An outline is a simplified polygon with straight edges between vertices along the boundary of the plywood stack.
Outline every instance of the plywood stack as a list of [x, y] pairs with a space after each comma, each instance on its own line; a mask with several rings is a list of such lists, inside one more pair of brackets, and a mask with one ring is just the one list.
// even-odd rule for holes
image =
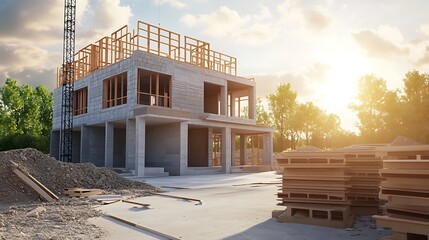
[[359, 215], [369, 215], [378, 213], [381, 202], [379, 198], [380, 185], [382, 179], [379, 172], [383, 165], [381, 158], [375, 156], [375, 152], [371, 153], [362, 153], [354, 152], [354, 153], [345, 153], [346, 165], [346, 174], [351, 177], [350, 182], [351, 187], [347, 197], [351, 202], [351, 207], [353, 212]]
[[322, 152], [307, 153], [301, 152], [291, 152], [293, 153], [281, 154], [276, 156], [279, 167], [283, 169], [282, 186], [278, 194], [280, 205], [287, 206], [286, 210], [278, 216], [279, 221], [319, 225], [337, 227], [348, 227], [352, 226], [354, 216], [350, 210], [350, 200], [346, 199], [350, 187], [348, 183], [350, 177], [346, 175], [345, 160], [342, 153]]
[[382, 182], [380, 196], [380, 198], [388, 201], [386, 211], [385, 209], [386, 216], [374, 216], [378, 226], [392, 228], [392, 235], [384, 239], [395, 240], [406, 240], [429, 239], [429, 160], [423, 160], [417, 159], [415, 160], [384, 160], [381, 174], [386, 180]]

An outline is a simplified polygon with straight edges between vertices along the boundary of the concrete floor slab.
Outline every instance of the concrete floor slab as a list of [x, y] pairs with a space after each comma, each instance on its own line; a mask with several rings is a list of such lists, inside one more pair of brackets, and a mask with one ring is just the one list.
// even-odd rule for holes
[[[342, 229], [287, 223], [280, 223], [271, 217], [272, 210], [280, 210], [285, 208], [277, 205], [276, 194], [278, 186], [273, 184], [252, 184], [256, 183], [268, 183], [279, 182], [278, 176], [273, 171], [253, 174], [237, 174], [207, 175], [153, 178], [147, 179], [148, 183], [158, 186], [185, 187], [189, 189], [177, 189], [171, 188], [168, 194], [178, 196], [200, 199], [203, 204], [195, 206], [195, 202], [156, 196], [138, 198], [133, 201], [150, 204], [150, 209], [143, 209], [134, 205], [122, 202], [99, 207], [101, 211], [123, 218], [152, 229], [182, 239], [289, 239], [293, 240], [306, 239], [352, 239], [357, 240], [380, 239], [390, 233], [384, 230], [370, 228], [373, 222], [367, 221], [357, 222], [356, 229], [349, 231]], [[118, 233], [130, 239], [147, 239], [144, 231], [136, 231], [110, 220], [97, 218], [91, 222], [109, 231], [108, 239], [117, 239]], [[164, 239], [156, 237], [152, 235], [152, 239]]]

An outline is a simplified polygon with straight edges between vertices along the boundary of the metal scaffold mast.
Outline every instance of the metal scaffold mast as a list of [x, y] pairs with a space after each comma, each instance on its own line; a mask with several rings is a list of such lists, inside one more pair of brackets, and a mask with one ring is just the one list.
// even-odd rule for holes
[[75, 39], [75, 29], [76, 7], [76, 0], [65, 0], [64, 17], [64, 33], [63, 46], [62, 91], [61, 119], [60, 146], [60, 160], [66, 162], [72, 162], [72, 139], [73, 131], [72, 133], [73, 125], [73, 103], [74, 75], [74, 69]]

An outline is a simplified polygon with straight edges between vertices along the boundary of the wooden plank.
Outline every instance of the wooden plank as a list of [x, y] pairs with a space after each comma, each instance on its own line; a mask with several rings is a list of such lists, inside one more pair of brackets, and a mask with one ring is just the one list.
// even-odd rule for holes
[[164, 194], [156, 193], [151, 192], [151, 194], [155, 195], [160, 196], [171, 198], [180, 199], [189, 201], [193, 201], [198, 202], [199, 205], [202, 205], [202, 201], [201, 200], [192, 198], [184, 197], [177, 196]]
[[26, 183], [42, 196], [45, 199], [49, 202], [53, 202], [58, 200], [59, 198], [41, 183], [31, 175], [19, 167], [19, 165], [12, 161], [9, 161], [13, 164], [12, 167], [12, 171]]
[[142, 206], [146, 208], [150, 206], [150, 204], [141, 203], [133, 201], [127, 200], [122, 200], [122, 202], [133, 204]]
[[392, 217], [376, 215], [372, 217], [376, 220], [376, 222], [379, 227], [383, 227], [390, 228], [395, 232], [411, 233], [429, 236], [429, 222], [418, 221]]
[[113, 219], [126, 224], [143, 230], [154, 234], [168, 239], [171, 240], [181, 240], [181, 238], [179, 238], [166, 234], [150, 228], [144, 226], [116, 216], [109, 214], [103, 214], [106, 216]]

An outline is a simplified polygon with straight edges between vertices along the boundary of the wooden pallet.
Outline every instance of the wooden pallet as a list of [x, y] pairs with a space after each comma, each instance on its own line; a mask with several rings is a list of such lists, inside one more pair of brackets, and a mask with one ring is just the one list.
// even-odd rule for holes
[[[400, 240], [417, 239], [424, 239], [424, 237], [429, 240], [429, 222], [413, 220], [406, 219], [395, 217], [383, 216], [376, 215], [372, 217], [376, 220], [377, 226], [388, 228], [391, 228], [393, 233], [392, 236], [389, 236], [389, 239]], [[415, 238], [409, 238], [409, 236], [414, 236]], [[417, 237], [422, 237], [418, 238]]]
[[354, 218], [354, 214], [351, 212], [349, 207], [331, 205], [305, 204], [289, 204], [285, 212], [278, 217], [279, 222], [288, 222], [306, 224], [325, 226], [343, 228], [352, 227]]
[[68, 188], [70, 189], [65, 189], [63, 193], [65, 194], [63, 195], [73, 198], [73, 197], [80, 198], [84, 198], [92, 196], [99, 195], [103, 192], [102, 191], [101, 189], [93, 189], [75, 188]]

